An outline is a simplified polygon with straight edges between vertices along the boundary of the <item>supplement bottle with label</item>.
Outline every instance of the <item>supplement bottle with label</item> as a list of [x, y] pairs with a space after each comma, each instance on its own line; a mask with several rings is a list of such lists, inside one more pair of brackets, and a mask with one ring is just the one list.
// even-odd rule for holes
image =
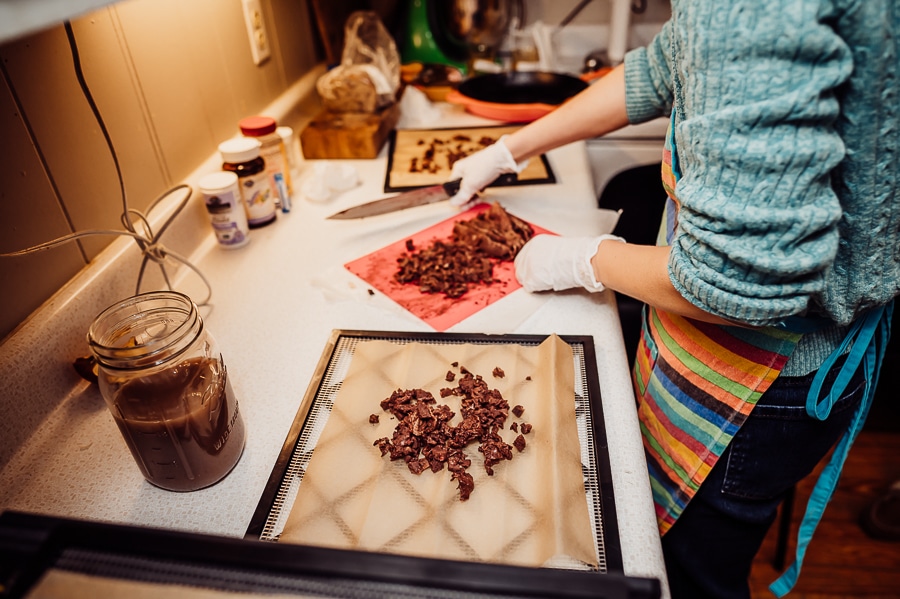
[[274, 222], [277, 214], [274, 198], [265, 168], [265, 163], [260, 154], [260, 142], [256, 139], [245, 137], [239, 137], [223, 142], [219, 146], [219, 150], [224, 162], [222, 166], [223, 170], [233, 172], [238, 176], [241, 193], [247, 215], [248, 224], [250, 228], [260, 227]]
[[260, 154], [266, 163], [266, 168], [276, 201], [281, 208], [283, 212], [289, 212], [291, 207], [291, 194], [292, 190], [290, 168], [287, 153], [282, 137], [277, 131], [277, 124], [274, 118], [263, 116], [250, 116], [239, 121], [239, 129], [244, 136], [254, 138], [260, 141], [261, 145]]
[[205, 205], [218, 242], [221, 247], [229, 249], [243, 247], [249, 240], [249, 231], [246, 213], [240, 191], [238, 177], [234, 172], [226, 171], [220, 171], [203, 176], [198, 182], [198, 186], [203, 196]]

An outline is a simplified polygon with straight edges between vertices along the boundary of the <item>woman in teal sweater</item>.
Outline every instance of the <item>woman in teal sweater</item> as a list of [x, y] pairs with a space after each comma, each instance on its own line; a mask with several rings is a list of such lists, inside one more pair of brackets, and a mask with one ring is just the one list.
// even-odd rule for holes
[[464, 206], [499, 174], [519, 170], [527, 159], [558, 146], [661, 116], [670, 118], [661, 177], [669, 196], [658, 246], [640, 246], [612, 236], [585, 238], [535, 237], [516, 259], [517, 277], [528, 291], [608, 288], [641, 300], [648, 306], [635, 365], [635, 390], [670, 585], [674, 597], [749, 597], [747, 579], [753, 559], [785, 493], [837, 443], [833, 458], [820, 479], [802, 526], [796, 562], [772, 588], [780, 597], [791, 589], [812, 533], [836, 483], [843, 460], [868, 411], [889, 331], [893, 300], [900, 291], [900, 0], [783, 0], [779, 2], [672, 0], [672, 17], [649, 46], [631, 51], [623, 64], [556, 111], [454, 166], [463, 184], [453, 203]]

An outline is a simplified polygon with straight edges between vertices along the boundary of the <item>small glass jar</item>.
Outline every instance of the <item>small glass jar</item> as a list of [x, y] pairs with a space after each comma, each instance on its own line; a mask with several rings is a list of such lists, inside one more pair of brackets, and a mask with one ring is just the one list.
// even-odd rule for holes
[[256, 139], [261, 143], [260, 155], [265, 161], [266, 169], [276, 202], [283, 212], [289, 212], [291, 208], [291, 195], [292, 191], [291, 174], [286, 148], [283, 138], [278, 132], [277, 122], [273, 118], [264, 116], [252, 116], [241, 119], [238, 124], [242, 135]]
[[223, 358], [192, 300], [183, 294], [171, 290], [140, 294], [122, 301], [108, 308], [97, 317], [89, 329], [88, 341], [98, 364], [98, 384], [108, 407], [144, 477], [154, 485], [171, 491], [192, 491], [214, 484], [226, 476], [240, 460], [245, 443], [245, 428], [237, 400], [231, 386]]
[[260, 141], [246, 137], [239, 137], [220, 143], [219, 150], [223, 160], [222, 170], [235, 173], [238, 177], [241, 194], [247, 214], [249, 228], [261, 227], [275, 222], [276, 216], [275, 198], [270, 185], [264, 159], [260, 156]]

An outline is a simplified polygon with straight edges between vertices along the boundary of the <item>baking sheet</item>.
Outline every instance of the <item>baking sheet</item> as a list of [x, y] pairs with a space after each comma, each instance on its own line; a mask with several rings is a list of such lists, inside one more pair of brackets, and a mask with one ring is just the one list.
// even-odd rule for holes
[[[521, 126], [493, 126], [483, 127], [439, 129], [396, 129], [389, 137], [388, 165], [384, 187], [385, 192], [405, 191], [421, 187], [445, 183], [450, 179], [452, 167], [449, 157], [463, 153], [467, 155], [484, 147], [487, 140], [495, 141], [503, 135], [511, 133]], [[519, 173], [516, 181], [505, 185], [553, 184], [556, 180], [547, 157], [543, 155], [530, 159], [525, 169]], [[411, 173], [411, 166], [414, 159], [418, 169], [428, 160], [426, 153], [433, 145], [434, 155], [430, 162], [432, 169]]]
[[[486, 355], [496, 355], [495, 349], [512, 346], [536, 347], [546, 340], [545, 336], [525, 335], [502, 335], [402, 333], [354, 331], [336, 331], [324, 352], [271, 477], [247, 532], [248, 537], [274, 541], [281, 537], [315, 450], [336, 402], [340, 401], [339, 392], [347, 377], [359, 344], [377, 340], [385, 340], [401, 346], [413, 342], [442, 346], [469, 343], [488, 346]], [[600, 572], [621, 571], [621, 556], [615, 520], [615, 510], [596, 371], [592, 337], [562, 336], [562, 340], [571, 347], [574, 378], [572, 391], [584, 491], [596, 559], [594, 569]], [[593, 568], [587, 564], [574, 565], [571, 559], [558, 561], [550, 560], [549, 566], [573, 569]], [[476, 483], [473, 498], [484, 489]], [[371, 447], [376, 460], [380, 460], [378, 449]], [[374, 411], [380, 410], [376, 398]], [[466, 505], [455, 498], [455, 504]]]
[[[442, 294], [422, 293], [417, 285], [400, 283], [393, 277], [397, 270], [397, 259], [407, 252], [406, 241], [410, 239], [417, 249], [428, 247], [434, 240], [450, 238], [456, 221], [471, 219], [490, 208], [489, 204], [480, 204], [472, 208], [447, 219], [413, 235], [404, 237], [385, 247], [345, 264], [345, 268], [426, 323], [438, 332], [442, 332], [521, 288], [521, 284], [516, 279], [513, 261], [495, 262], [493, 269], [494, 282], [490, 284], [473, 284], [467, 293], [458, 298], [449, 298]], [[530, 222], [535, 235], [551, 232]]]

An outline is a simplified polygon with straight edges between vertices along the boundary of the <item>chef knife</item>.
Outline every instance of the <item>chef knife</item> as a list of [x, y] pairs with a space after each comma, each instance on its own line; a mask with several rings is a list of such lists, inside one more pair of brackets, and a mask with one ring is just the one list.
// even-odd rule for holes
[[[389, 197], [358, 205], [331, 215], [327, 219], [354, 219], [377, 215], [447, 200], [458, 192], [461, 180], [457, 179], [442, 184], [413, 190]], [[517, 173], [508, 173], [497, 178], [490, 186], [513, 183], [517, 180]]]

